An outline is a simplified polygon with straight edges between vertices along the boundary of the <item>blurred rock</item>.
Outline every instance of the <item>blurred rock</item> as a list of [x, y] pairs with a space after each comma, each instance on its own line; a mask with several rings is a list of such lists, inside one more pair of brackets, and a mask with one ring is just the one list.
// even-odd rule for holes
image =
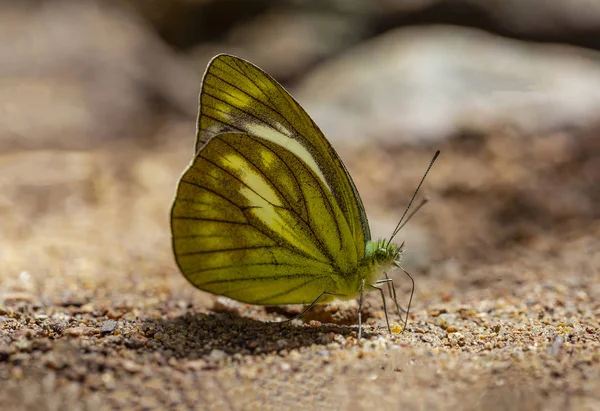
[[508, 130], [517, 134], [529, 134], [551, 132], [573, 128], [587, 129], [597, 124], [600, 107], [600, 64], [596, 53], [565, 46], [532, 44], [505, 39], [476, 30], [445, 26], [402, 29], [393, 31], [359, 47], [317, 69], [297, 87], [295, 95], [330, 139], [343, 141], [347, 144], [361, 144], [374, 139], [391, 144], [435, 142], [457, 134], [483, 134]]
[[103, 3], [58, 1], [38, 3], [35, 7], [28, 7], [26, 2], [0, 5], [0, 36], [10, 40], [0, 44], [0, 149], [14, 148], [85, 147], [99, 140], [151, 135], [170, 116], [177, 115], [192, 121], [195, 116], [199, 76], [194, 72], [135, 17], [118, 8]]
[[312, 66], [351, 44], [357, 43], [366, 36], [367, 28], [364, 19], [328, 12], [307, 12], [299, 10], [276, 10], [264, 13], [249, 21], [233, 28], [224, 41], [202, 44], [193, 51], [193, 59], [198, 62], [195, 66], [202, 67], [216, 54], [226, 52], [250, 60], [281, 82], [296, 78], [303, 74]]
[[467, 0], [466, 3], [480, 8], [494, 21], [504, 28], [518, 34], [532, 34], [552, 36], [582, 34], [588, 31], [600, 32], [600, 3], [580, 0], [566, 0], [549, 2], [544, 0], [505, 0], [501, 2], [492, 2], [485, 0]]
[[385, 30], [392, 27], [428, 24], [450, 24], [482, 28], [492, 32], [502, 33], [529, 39], [567, 41], [577, 44], [594, 43], [595, 48], [600, 48], [598, 37], [600, 33], [600, 3], [581, 0], [558, 0], [550, 2], [543, 0], [507, 0], [503, 1], [473, 0], [450, 1], [438, 0], [376, 0], [370, 1], [348, 0], [288, 0], [287, 4], [300, 5], [305, 9], [324, 10], [347, 16], [359, 16], [372, 27]]
[[186, 49], [199, 43], [219, 39], [233, 27], [263, 12], [276, 3], [267, 0], [182, 0], [109, 0], [127, 7], [146, 20], [166, 42], [178, 49]]
[[[482, 27], [494, 31], [536, 39], [570, 40], [587, 35], [587, 44], [600, 43], [600, 6], [570, 0], [542, 4], [541, 0], [486, 2], [479, 0], [452, 2], [428, 0], [362, 2], [358, 1], [179, 0], [169, 1], [115, 0], [99, 2], [55, 1], [3, 2], [0, 6], [0, 35], [10, 40], [0, 46], [0, 148], [83, 148], [99, 141], [137, 136], [165, 138], [160, 134], [165, 122], [181, 116], [193, 131], [200, 74], [209, 58], [220, 52], [229, 52], [250, 59], [283, 82], [295, 80], [316, 64], [380, 32], [399, 25], [445, 22]], [[551, 114], [550, 129], [559, 123], [578, 122], [595, 103], [587, 82], [596, 74], [595, 55], [584, 57], [581, 52], [505, 41], [478, 32], [448, 28], [420, 29], [392, 32], [371, 43], [346, 59], [336, 83], [348, 88], [342, 98], [349, 107], [328, 109], [324, 116], [356, 134], [365, 135], [362, 119], [370, 121], [394, 115], [403, 126], [382, 124], [376, 132], [422, 132], [428, 138], [447, 134], [450, 121], [461, 120], [460, 129], [469, 129], [475, 113], [484, 113], [474, 131], [486, 128], [489, 120], [499, 120], [491, 113], [501, 105], [501, 115], [510, 117], [524, 105], [524, 123]], [[371, 92], [373, 85], [364, 81], [380, 82], [380, 96], [391, 99], [382, 112], [378, 104], [346, 98], [348, 93]], [[404, 87], [408, 109], [397, 105], [388, 76]], [[467, 80], [496, 94], [491, 102], [480, 88], [468, 96]], [[450, 102], [466, 96], [462, 109], [448, 108]], [[421, 117], [408, 121], [390, 106]], [[450, 71], [457, 73], [451, 81], [431, 79]], [[511, 95], [528, 87], [533, 82], [526, 99]], [[358, 82], [343, 83], [360, 70]], [[170, 46], [189, 54], [189, 60], [175, 53]], [[385, 67], [378, 72], [372, 68], [380, 59]], [[568, 101], [582, 90], [583, 101]], [[380, 116], [362, 116], [374, 109]], [[564, 103], [545, 100], [567, 97]], [[353, 115], [349, 121], [339, 113]]]

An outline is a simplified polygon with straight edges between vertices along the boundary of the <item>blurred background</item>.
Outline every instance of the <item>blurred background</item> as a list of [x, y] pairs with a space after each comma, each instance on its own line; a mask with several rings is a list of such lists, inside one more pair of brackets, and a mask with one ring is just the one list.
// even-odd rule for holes
[[[333, 379], [348, 383], [341, 398], [372, 407], [388, 394], [388, 408], [466, 409], [465, 404], [481, 400], [482, 386], [517, 386], [476, 409], [580, 409], [567, 399], [575, 392], [597, 397], [600, 291], [600, 2], [581, 0], [105, 0], [0, 0], [0, 382], [0, 402], [18, 409], [102, 409], [101, 405], [154, 409], [181, 402], [175, 396], [184, 395], [192, 410], [198, 396], [223, 394], [219, 386], [206, 385], [207, 376], [220, 376], [226, 387], [247, 387], [229, 398], [239, 405], [249, 396], [266, 395], [269, 402], [282, 392], [310, 399]], [[218, 53], [233, 53], [260, 66], [287, 87], [325, 132], [352, 174], [366, 207], [374, 237], [389, 236], [436, 149], [443, 151], [421, 190], [431, 200], [398, 235], [396, 242], [407, 241], [405, 266], [417, 280], [409, 333], [384, 338], [382, 304], [375, 292], [367, 295], [363, 312], [368, 326], [380, 325], [378, 340], [393, 343], [405, 357], [397, 368], [384, 345], [380, 365], [358, 355], [350, 337], [343, 361], [323, 350], [334, 338], [345, 342], [352, 328], [334, 326], [290, 327], [293, 338], [264, 322], [292, 316], [296, 307], [274, 310], [232, 302], [196, 290], [179, 274], [172, 257], [168, 216], [177, 182], [193, 155], [197, 101], [201, 78], [209, 59]], [[356, 302], [318, 307], [302, 319], [356, 326]], [[282, 369], [270, 360], [294, 349], [299, 365]], [[395, 279], [403, 306], [408, 299], [409, 282], [400, 272]], [[532, 398], [554, 407], [502, 406]], [[286, 373], [293, 376], [291, 389], [270, 384]], [[542, 387], [532, 396], [524, 379]], [[246, 364], [269, 359], [256, 371]], [[457, 329], [476, 342], [465, 345]]]
[[472, 280], [464, 269], [482, 264], [504, 264], [530, 251], [544, 262], [571, 242], [587, 256], [597, 253], [600, 209], [600, 53], [600, 3], [581, 1], [508, 0], [504, 2], [423, 0], [400, 1], [294, 0], [159, 0], [69, 1], [3, 1], [0, 7], [0, 154], [0, 283], [15, 298], [38, 300], [109, 297], [146, 292], [154, 296], [162, 283], [167, 294], [188, 297], [200, 295], [179, 278], [171, 257], [168, 213], [178, 177], [192, 157], [198, 92], [207, 61], [217, 53], [231, 53], [252, 61], [287, 86], [320, 126], [344, 159], [366, 204], [375, 237], [389, 235], [436, 148], [443, 152], [425, 184], [424, 192], [432, 201], [397, 238], [408, 243], [407, 266], [420, 274], [461, 279], [447, 292], [506, 278], [505, 273]]

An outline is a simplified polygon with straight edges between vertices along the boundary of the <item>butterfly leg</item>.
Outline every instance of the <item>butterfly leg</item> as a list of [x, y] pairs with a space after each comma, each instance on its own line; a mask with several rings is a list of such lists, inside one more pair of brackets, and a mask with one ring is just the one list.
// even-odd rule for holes
[[405, 321], [404, 320], [405, 325], [403, 328], [403, 332], [405, 328], [406, 328], [408, 320], [410, 307], [412, 302], [413, 297], [415, 288], [415, 283], [413, 277], [403, 268], [399, 265], [397, 265], [409, 278], [411, 281], [412, 286], [411, 287], [411, 291], [408, 305], [407, 307]]
[[[390, 292], [392, 300], [393, 299], [397, 309], [397, 314], [400, 319], [403, 323], [403, 330], [405, 329], [407, 325], [408, 315], [408, 309], [406, 310], [400, 308], [398, 303], [396, 294], [395, 289], [393, 285], [393, 279], [388, 278], [386, 279], [376, 280], [376, 285], [382, 284], [386, 283], [393, 291], [393, 292], [394, 293]], [[403, 319], [401, 314], [400, 313], [401, 310], [405, 312], [406, 312], [406, 317], [407, 318]], [[410, 307], [410, 302], [408, 307], [409, 309]], [[412, 300], [412, 296], [411, 294], [411, 298]]]
[[[400, 312], [405, 310], [401, 309], [397, 301], [397, 297], [395, 289], [393, 282], [393, 279], [388, 278], [385, 279], [377, 280], [375, 285], [386, 284], [387, 284], [390, 297], [394, 302], [397, 310], [397, 314], [400, 319], [402, 320], [402, 316]], [[387, 277], [387, 273], [386, 276]]]
[[405, 312], [407, 311], [402, 308], [401, 308], [399, 304], [398, 304], [396, 292], [394, 285], [393, 279], [389, 278], [388, 274], [386, 271], [384, 274], [386, 278], [381, 280], [379, 280], [375, 283], [378, 284], [387, 283], [388, 290], [390, 298], [394, 301], [396, 308], [398, 317], [401, 317], [400, 311]]
[[[395, 265], [399, 268], [408, 276], [412, 283], [411, 292], [408, 305], [406, 311], [405, 309], [406, 315], [404, 321], [404, 326], [402, 331], [407, 328], [409, 312], [413, 297], [414, 293], [415, 285], [413, 277], [403, 268], [397, 264]], [[397, 302], [396, 294], [393, 285], [393, 280], [388, 277], [386, 272], [386, 279], [378, 280], [376, 284], [388, 283], [388, 287], [390, 287], [393, 292], [393, 298], [396, 305], [398, 312], [399, 317], [400, 315], [400, 308]]]
[[289, 322], [302, 317], [303, 316], [313, 308], [321, 299], [322, 298], [327, 295], [336, 296], [340, 296], [337, 294], [333, 293], [325, 291], [324, 291], [304, 310], [299, 314], [289, 319], [281, 321], [281, 323]]
[[385, 316], [388, 331], [391, 335], [391, 328], [389, 322], [387, 310], [385, 295], [384, 291], [382, 288], [372, 285], [369, 284], [370, 289], [371, 288], [379, 291], [381, 295], [382, 299]]
[[364, 293], [365, 279], [363, 279], [361, 283], [358, 312], [358, 321], [359, 329], [358, 336], [358, 340], [359, 342], [362, 336], [362, 309]]
[[[376, 284], [377, 285], [385, 283], [388, 284], [388, 288], [394, 291], [390, 291], [390, 297], [393, 299], [397, 309], [397, 314], [400, 319], [403, 323], [403, 330], [405, 329], [407, 325], [408, 313], [408, 309], [406, 310], [402, 309], [399, 305], [397, 301], [397, 296], [395, 291], [395, 287], [393, 285], [393, 279], [388, 278], [384, 279], [378, 280], [377, 279]], [[406, 312], [406, 319], [403, 319], [401, 314], [400, 311]], [[408, 307], [409, 309], [410, 307], [410, 303]]]

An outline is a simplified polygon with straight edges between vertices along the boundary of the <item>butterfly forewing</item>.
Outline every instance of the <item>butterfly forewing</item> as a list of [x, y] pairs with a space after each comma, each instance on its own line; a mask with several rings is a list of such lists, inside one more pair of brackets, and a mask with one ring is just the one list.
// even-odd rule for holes
[[[273, 143], [284, 148], [305, 164], [322, 182], [341, 211], [343, 218], [338, 224], [346, 225], [351, 233], [356, 254], [359, 259], [363, 257], [366, 242], [370, 239], [370, 232], [362, 203], [352, 180], [335, 151], [308, 115], [283, 87], [261, 69], [246, 61], [230, 55], [219, 55], [210, 62], [204, 77], [200, 100], [196, 148], [197, 153], [215, 136], [228, 132], [238, 132], [260, 137], [264, 141]], [[346, 252], [345, 248], [338, 252]], [[272, 178], [278, 178], [275, 173]]]

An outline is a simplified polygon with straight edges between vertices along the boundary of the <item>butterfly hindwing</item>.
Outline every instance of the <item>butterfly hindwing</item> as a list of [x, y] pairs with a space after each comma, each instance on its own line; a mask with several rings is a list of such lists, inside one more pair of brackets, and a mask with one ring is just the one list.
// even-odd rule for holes
[[244, 134], [227, 133], [216, 136], [205, 145], [181, 178], [172, 212], [173, 244], [177, 261], [184, 275], [195, 285], [202, 289], [249, 303], [275, 304], [310, 303], [323, 291], [336, 289], [335, 281], [344, 281], [344, 274], [356, 269], [357, 259], [348, 227], [338, 227], [344, 218], [333, 197], [315, 174], [293, 155], [274, 143]]

